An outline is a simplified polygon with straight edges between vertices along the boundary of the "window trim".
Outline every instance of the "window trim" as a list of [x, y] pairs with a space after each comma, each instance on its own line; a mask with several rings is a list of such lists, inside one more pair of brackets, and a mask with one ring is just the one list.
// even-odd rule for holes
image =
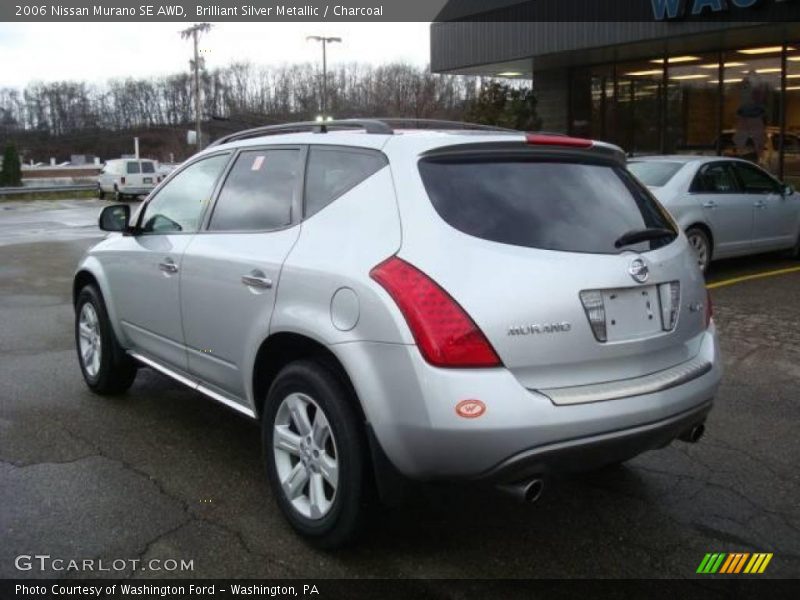
[[[283, 231], [294, 227], [301, 222], [302, 202], [305, 180], [305, 171], [307, 163], [308, 149], [308, 144], [270, 144], [265, 145], [241, 146], [234, 149], [231, 158], [220, 176], [208, 207], [197, 233], [213, 235], [226, 234], [256, 234]], [[294, 150], [299, 151], [300, 173], [294, 189], [290, 212], [290, 223], [281, 227], [266, 229], [228, 230], [215, 230], [209, 229], [222, 189], [239, 157], [244, 152], [259, 150]]]
[[[748, 161], [743, 161], [731, 161], [734, 174], [738, 182], [742, 194], [749, 195], [781, 195], [782, 185], [780, 181], [760, 166]], [[764, 175], [774, 183], [774, 189], [767, 191], [748, 191], [743, 181], [738, 172], [737, 165], [745, 169], [751, 168]]]
[[[307, 151], [304, 165], [301, 215], [302, 221], [312, 218], [324, 210], [353, 189], [382, 170], [389, 165], [389, 160], [385, 153], [377, 149], [342, 145], [336, 144], [311, 144], [307, 146]], [[380, 157], [384, 162], [383, 166], [364, 179], [360, 180], [341, 192], [321, 208], [312, 214], [308, 216], [306, 199], [307, 183], [311, 154], [314, 149], [325, 151], [334, 151]]]
[[[146, 236], [159, 235], [194, 235], [202, 231], [202, 227], [205, 222], [207, 214], [215, 199], [218, 192], [222, 175], [230, 168], [232, 151], [228, 150], [223, 150], [216, 152], [195, 156], [173, 171], [159, 184], [154, 189], [145, 201], [141, 205], [135, 217], [135, 229], [136, 235]], [[198, 227], [196, 231], [188, 232], [181, 231], [175, 232], [146, 232], [141, 228], [143, 218], [147, 208], [168, 184], [178, 175], [187, 169], [201, 161], [223, 155], [228, 155], [228, 161], [218, 176], [212, 189], [211, 200], [200, 215], [198, 221]]]
[[[727, 160], [717, 160], [701, 164], [695, 173], [689, 186], [688, 194], [693, 195], [716, 195], [723, 196], [744, 193], [742, 189], [741, 183], [733, 167], [735, 161]], [[718, 165], [728, 168], [736, 189], [727, 192], [719, 191], [694, 191], [693, 188], [701, 170]]]

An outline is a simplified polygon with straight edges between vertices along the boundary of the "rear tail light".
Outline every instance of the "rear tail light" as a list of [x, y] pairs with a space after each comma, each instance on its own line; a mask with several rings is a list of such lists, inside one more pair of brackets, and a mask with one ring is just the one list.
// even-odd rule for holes
[[124, 176], [120, 178], [121, 185], [125, 185], [126, 181], [126, 179]]
[[453, 368], [488, 368], [501, 366], [501, 361], [489, 342], [471, 318], [452, 297], [429, 277], [412, 265], [397, 257], [392, 257], [372, 269], [369, 275], [384, 288], [397, 304], [405, 319], [425, 360], [434, 366]]
[[705, 310], [705, 325], [708, 329], [713, 319], [713, 305], [711, 297], [709, 290], [706, 290], [707, 297], [706, 301]]
[[607, 342], [606, 314], [603, 297], [601, 292], [597, 291], [581, 291], [580, 298], [594, 335], [598, 342]]

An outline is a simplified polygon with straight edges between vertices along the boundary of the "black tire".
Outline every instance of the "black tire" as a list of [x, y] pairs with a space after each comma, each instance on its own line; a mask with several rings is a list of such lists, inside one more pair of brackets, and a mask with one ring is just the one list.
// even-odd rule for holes
[[[75, 340], [79, 363], [85, 382], [92, 391], [100, 395], [115, 395], [123, 393], [133, 384], [137, 371], [136, 362], [119, 346], [109, 320], [102, 296], [94, 285], [86, 285], [79, 293], [75, 308]], [[99, 367], [95, 374], [89, 371], [81, 354], [81, 343], [80, 320], [85, 304], [90, 304], [97, 318], [99, 333]]]
[[105, 198], [105, 193], [100, 185], [98, 185], [97, 192], [97, 198], [102, 200], [103, 199]]
[[[354, 409], [352, 394], [330, 370], [315, 361], [301, 360], [288, 365], [278, 374], [267, 395], [262, 422], [263, 459], [271, 489], [282, 512], [293, 528], [312, 545], [325, 550], [341, 547], [354, 539], [364, 519], [367, 508], [367, 446], [361, 425]], [[302, 394], [312, 399], [321, 409], [328, 422], [335, 445], [336, 460], [338, 465], [338, 482], [328, 512], [320, 518], [313, 519], [303, 515], [295, 508], [285, 492], [280, 480], [273, 441], [275, 425], [281, 403], [294, 394]], [[310, 498], [310, 480], [297, 489], [307, 490]]]
[[125, 195], [123, 194], [115, 187], [114, 192], [114, 196], [115, 202], [124, 202], [125, 198]]
[[692, 251], [697, 252], [698, 248], [695, 244], [698, 243], [704, 245], [706, 254], [703, 261], [700, 256], [698, 256], [698, 264], [700, 267], [703, 274], [706, 274], [709, 268], [712, 259], [713, 251], [711, 240], [706, 232], [702, 228], [696, 227], [690, 227], [686, 232], [687, 237], [689, 240], [692, 247]]

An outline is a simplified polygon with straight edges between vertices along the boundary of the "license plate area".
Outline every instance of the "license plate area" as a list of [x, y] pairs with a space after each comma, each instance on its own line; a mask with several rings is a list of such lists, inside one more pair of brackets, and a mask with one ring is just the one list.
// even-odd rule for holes
[[150, 177], [147, 177], [143, 178], [143, 183], [147, 184], [151, 184], [153, 181], [154, 180]]
[[609, 342], [633, 340], [652, 336], [663, 332], [660, 302], [658, 287], [654, 285], [634, 288], [627, 288], [606, 290], [602, 292], [605, 309], [607, 338]]

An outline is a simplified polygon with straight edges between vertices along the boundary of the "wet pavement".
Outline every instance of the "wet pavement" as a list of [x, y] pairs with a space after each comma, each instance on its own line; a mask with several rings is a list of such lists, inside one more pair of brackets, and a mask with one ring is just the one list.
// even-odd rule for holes
[[[73, 201], [0, 204], [0, 577], [82, 576], [301, 577], [556, 577], [692, 577], [706, 552], [774, 552], [765, 577], [800, 577], [800, 435], [800, 302], [800, 273], [738, 284], [712, 291], [727, 371], [703, 440], [694, 446], [680, 443], [640, 456], [622, 467], [554, 480], [536, 505], [521, 506], [488, 490], [446, 486], [421, 488], [409, 506], [376, 512], [358, 546], [334, 553], [314, 551], [297, 538], [279, 514], [261, 469], [259, 427], [229, 410], [148, 369], [142, 369], [129, 393], [113, 400], [91, 395], [81, 379], [74, 348], [70, 299], [71, 274], [80, 256], [100, 235], [93, 223], [103, 201]], [[13, 564], [20, 554], [44, 554], [64, 558], [143, 559], [193, 560], [193, 570], [178, 572], [123, 569], [117, 573], [18, 571]], [[773, 255], [715, 264], [711, 280], [800, 264]]]

